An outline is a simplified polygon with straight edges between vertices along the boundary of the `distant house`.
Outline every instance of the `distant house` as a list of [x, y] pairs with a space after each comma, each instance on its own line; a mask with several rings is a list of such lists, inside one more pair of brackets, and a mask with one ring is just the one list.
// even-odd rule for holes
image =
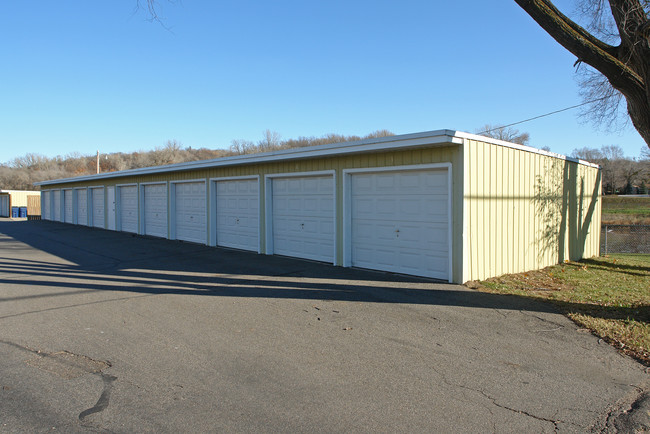
[[545, 267], [567, 260], [599, 255], [601, 200], [601, 171], [597, 165], [541, 150], [457, 131], [443, 130], [428, 132], [137, 169], [41, 182], [43, 219], [145, 235], [327, 262], [340, 266], [366, 268], [428, 277], [456, 283]]
[[27, 215], [40, 215], [40, 197], [41, 191], [6, 190], [0, 190], [0, 217], [20, 217], [20, 209], [23, 208], [24, 216], [22, 217], [27, 217]]

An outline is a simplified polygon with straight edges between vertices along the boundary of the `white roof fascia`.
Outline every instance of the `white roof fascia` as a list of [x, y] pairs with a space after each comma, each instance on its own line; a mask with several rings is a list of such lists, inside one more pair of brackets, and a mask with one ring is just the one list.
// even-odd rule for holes
[[566, 156], [564, 155], [555, 153], [532, 147], [513, 143], [492, 138], [484, 136], [457, 131], [453, 131], [454, 135], [460, 138], [485, 142], [511, 148], [534, 153], [581, 164], [587, 166], [595, 168], [600, 168], [600, 166], [596, 164], [583, 160]]
[[103, 179], [120, 177], [192, 170], [249, 164], [333, 156], [394, 149], [412, 148], [438, 144], [443, 145], [450, 144], [459, 145], [463, 143], [462, 139], [454, 136], [454, 131], [448, 130], [435, 131], [385, 137], [357, 141], [282, 150], [263, 153], [241, 155], [214, 159], [135, 169], [69, 178], [38, 182], [33, 185], [46, 185]]

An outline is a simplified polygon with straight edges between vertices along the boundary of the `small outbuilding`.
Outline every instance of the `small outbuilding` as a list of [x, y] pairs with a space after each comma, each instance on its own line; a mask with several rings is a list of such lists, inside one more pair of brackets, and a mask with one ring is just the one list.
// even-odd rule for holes
[[529, 147], [450, 130], [428, 132], [137, 169], [41, 182], [43, 219], [151, 236], [326, 262], [345, 267], [351, 266], [428, 277], [456, 283], [537, 269], [569, 259], [575, 260], [599, 255], [601, 203], [601, 173], [598, 165]]
[[28, 217], [28, 215], [34, 216], [36, 215], [40, 216], [40, 191], [8, 190], [0, 190], [0, 217]]

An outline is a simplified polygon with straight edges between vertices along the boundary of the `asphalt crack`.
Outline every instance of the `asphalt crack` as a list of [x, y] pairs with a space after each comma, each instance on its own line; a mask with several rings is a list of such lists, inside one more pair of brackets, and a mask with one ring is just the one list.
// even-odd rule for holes
[[462, 385], [457, 386], [481, 394], [485, 398], [489, 400], [494, 406], [519, 414], [541, 421], [552, 423], [554, 426], [554, 431], [558, 432], [559, 428], [559, 424], [564, 422], [561, 420], [557, 420], [546, 418], [539, 416], [533, 414], [524, 410], [517, 409], [506, 406], [498, 403], [497, 400], [481, 390], [472, 388]]

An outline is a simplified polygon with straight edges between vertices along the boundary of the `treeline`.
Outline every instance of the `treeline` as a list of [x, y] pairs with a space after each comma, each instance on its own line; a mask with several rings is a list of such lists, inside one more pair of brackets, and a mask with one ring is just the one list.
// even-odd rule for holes
[[619, 146], [613, 145], [608, 146], [602, 146], [600, 149], [587, 147], [573, 150], [571, 156], [577, 158], [598, 164], [602, 167], [602, 183], [604, 194], [648, 194], [650, 186], [650, 149], [644, 147], [639, 158], [630, 158], [625, 156], [623, 151]]
[[[242, 140], [233, 140], [228, 149], [214, 149], [185, 147], [175, 140], [170, 140], [163, 146], [157, 147], [153, 150], [124, 153], [101, 154], [99, 164], [101, 173], [186, 162], [211, 159], [223, 157], [296, 148], [390, 136], [395, 135], [388, 130], [379, 130], [364, 136], [330, 134], [320, 137], [300, 137], [296, 139], [283, 140], [278, 133], [268, 130], [263, 133], [263, 138], [257, 142]], [[86, 155], [75, 153], [51, 158], [43, 155], [29, 153], [0, 166], [0, 189], [37, 190], [33, 183], [42, 181], [94, 174], [98, 171], [96, 155]]]

